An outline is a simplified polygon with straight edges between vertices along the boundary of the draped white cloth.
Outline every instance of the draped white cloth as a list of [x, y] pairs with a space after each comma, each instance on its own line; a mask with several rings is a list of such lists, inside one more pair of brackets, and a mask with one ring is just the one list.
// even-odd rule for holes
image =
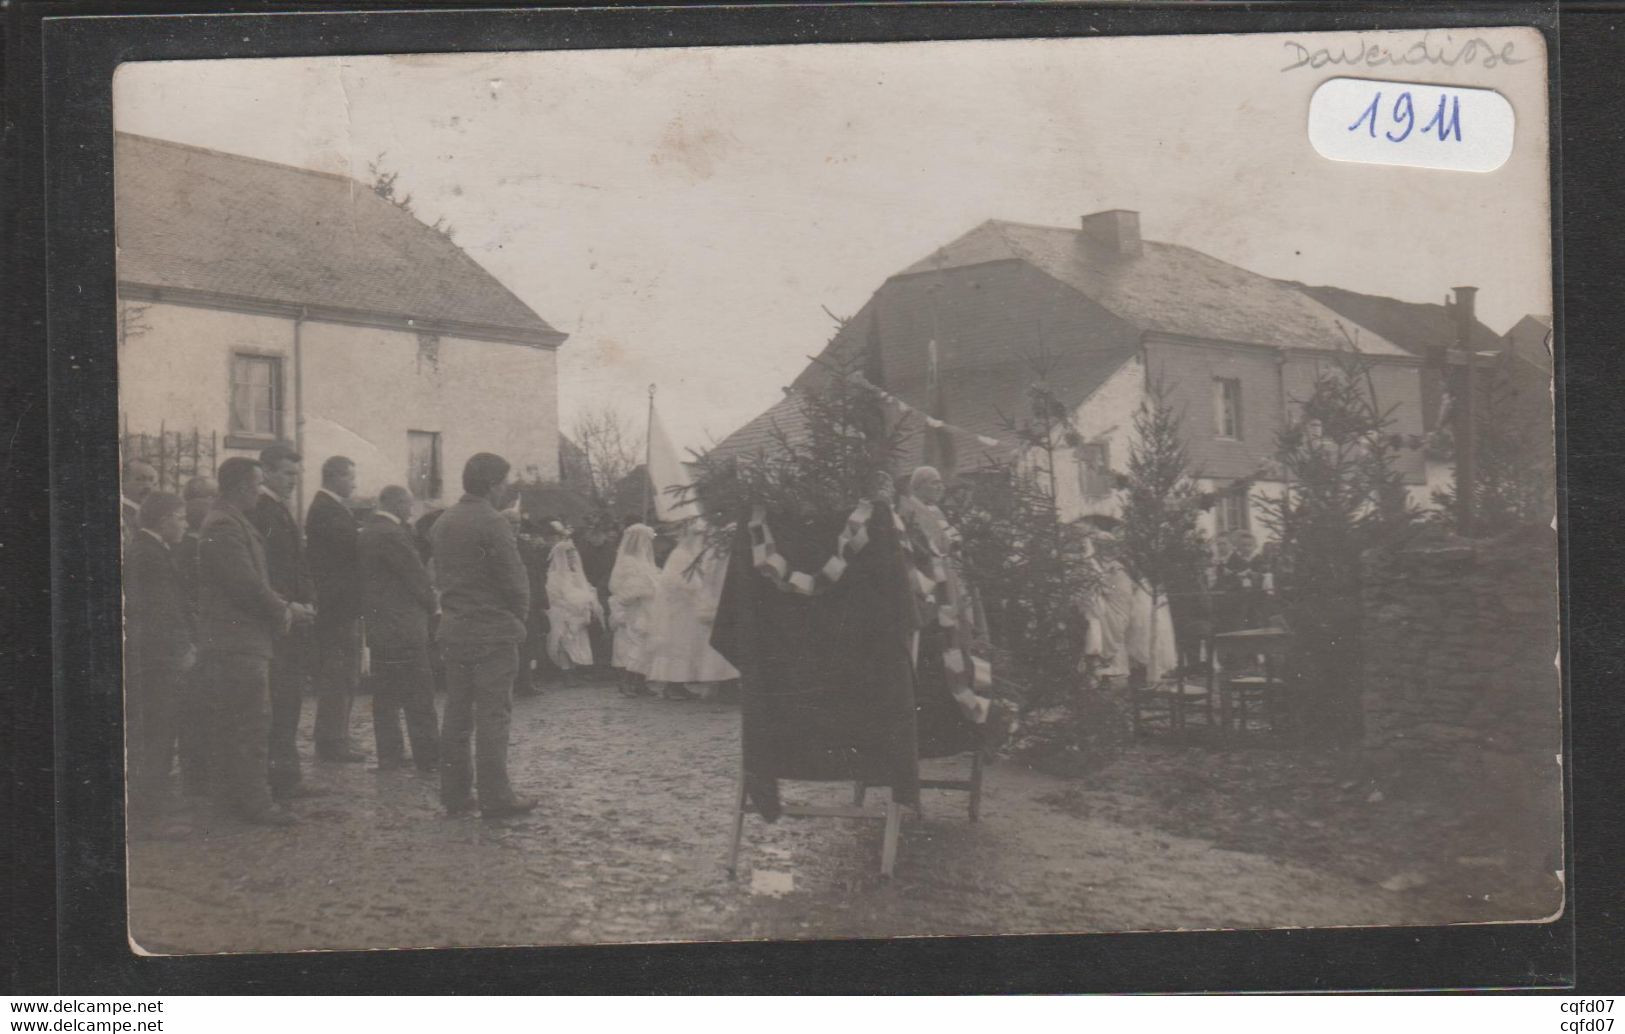
[[572, 540], [564, 539], [553, 547], [550, 556], [547, 580], [549, 629], [547, 647], [549, 657], [559, 668], [567, 670], [579, 666], [590, 666], [594, 660], [588, 631], [593, 617], [603, 621], [602, 609], [597, 592], [586, 579], [578, 551]]
[[661, 572], [654, 559], [655, 531], [646, 525], [640, 523], [629, 526], [623, 533], [614, 568], [610, 578], [609, 626], [613, 636], [613, 666], [643, 674], [647, 664], [649, 627]]
[[1099, 588], [1081, 603], [1090, 625], [1086, 635], [1085, 655], [1097, 661], [1099, 675], [1120, 676], [1129, 674], [1132, 665], [1142, 666], [1153, 682], [1178, 666], [1178, 654], [1167, 598], [1163, 594], [1156, 609], [1154, 636], [1150, 593], [1134, 580], [1119, 563], [1102, 560], [1096, 555], [1101, 577]]
[[[952, 675], [948, 675], [948, 689], [969, 720], [978, 724], [984, 722], [989, 711], [989, 699], [977, 693], [973, 687], [977, 653], [985, 653], [986, 629], [963, 576], [960, 553], [961, 536], [939, 507], [916, 496], [908, 496], [899, 503], [898, 510], [905, 523], [917, 536], [914, 549], [927, 549], [935, 560], [940, 560], [947, 598], [933, 600], [933, 608], [945, 606], [952, 622], [945, 630], [947, 659], [959, 658], [971, 673], [971, 685]], [[918, 664], [921, 636], [916, 632], [913, 643], [913, 653]], [[938, 613], [923, 615], [928, 621], [939, 623], [944, 619]], [[991, 682], [990, 668], [987, 681]]]
[[[739, 672], [709, 643], [727, 569], [728, 552], [717, 548], [705, 553], [705, 530], [698, 520], [690, 524], [662, 569], [650, 621], [647, 661], [642, 673], [652, 682], [675, 683], [717, 682], [738, 678]], [[689, 570], [704, 551], [704, 558], [696, 569]]]

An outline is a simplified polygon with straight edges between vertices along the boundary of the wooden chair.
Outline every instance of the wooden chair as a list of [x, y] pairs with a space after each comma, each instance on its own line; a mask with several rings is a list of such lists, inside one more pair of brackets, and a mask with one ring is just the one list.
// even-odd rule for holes
[[1208, 727], [1214, 723], [1211, 679], [1211, 653], [1208, 640], [1212, 624], [1212, 594], [1203, 590], [1192, 592], [1168, 592], [1166, 596], [1174, 627], [1180, 666], [1175, 676], [1151, 680], [1138, 670], [1130, 676], [1134, 736], [1143, 737], [1158, 729], [1172, 733], [1182, 733], [1197, 720]]
[[1281, 628], [1256, 628], [1220, 633], [1213, 636], [1212, 655], [1216, 663], [1209, 671], [1209, 685], [1218, 703], [1219, 720], [1223, 727], [1247, 733], [1256, 727], [1278, 733], [1287, 731], [1291, 723], [1289, 702], [1290, 685], [1285, 673], [1286, 655], [1291, 643], [1291, 633]]
[[[964, 779], [922, 779], [919, 783], [920, 789], [942, 789], [968, 791], [968, 804], [969, 822], [979, 822], [984, 763], [982, 751], [971, 751], [971, 764], [969, 776]], [[854, 783], [853, 805], [860, 808], [864, 805], [868, 785], [859, 781]]]
[[1213, 697], [1210, 678], [1198, 677], [1197, 681], [1189, 681], [1184, 669], [1173, 677], [1151, 681], [1142, 678], [1132, 686], [1134, 733], [1139, 738], [1158, 728], [1171, 733], [1183, 733], [1191, 724], [1193, 718], [1200, 717], [1203, 725], [1213, 725]]
[[[786, 803], [781, 806], [781, 815], [785, 817], [849, 818], [878, 819], [884, 822], [881, 862], [881, 875], [889, 879], [893, 874], [897, 855], [903, 806], [889, 800], [881, 808], [865, 808], [860, 799], [850, 806], [802, 805]], [[749, 807], [744, 769], [742, 764], [738, 778], [732, 838], [727, 867], [729, 877], [737, 877], [737, 865], [742, 842], [744, 819]]]

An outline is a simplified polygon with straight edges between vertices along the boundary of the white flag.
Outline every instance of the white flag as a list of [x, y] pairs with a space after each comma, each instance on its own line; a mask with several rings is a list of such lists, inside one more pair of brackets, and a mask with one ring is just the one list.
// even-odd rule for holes
[[653, 487], [652, 503], [655, 517], [662, 522], [681, 520], [699, 515], [698, 509], [692, 500], [681, 500], [669, 494], [668, 489], [689, 484], [688, 476], [656, 413], [652, 414], [649, 431], [648, 471]]

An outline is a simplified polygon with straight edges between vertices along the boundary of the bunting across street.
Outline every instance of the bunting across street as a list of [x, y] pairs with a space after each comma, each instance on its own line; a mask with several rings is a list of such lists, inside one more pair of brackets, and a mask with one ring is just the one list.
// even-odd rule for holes
[[[850, 371], [842, 375], [851, 384], [872, 393], [901, 413], [918, 416], [931, 430], [943, 430], [972, 437], [985, 448], [996, 448], [1002, 443], [996, 438], [967, 430], [925, 413], [902, 399], [869, 381], [860, 371]], [[808, 357], [818, 362], [817, 357]]]

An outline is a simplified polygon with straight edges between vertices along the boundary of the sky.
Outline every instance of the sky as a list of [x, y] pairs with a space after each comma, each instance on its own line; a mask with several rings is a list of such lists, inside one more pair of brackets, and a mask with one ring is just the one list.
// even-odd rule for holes
[[[1292, 66], [1309, 46], [1359, 54], [1362, 43], [1402, 51], [1423, 37], [1410, 32], [651, 49], [137, 63], [122, 65], [113, 84], [116, 129], [367, 179], [372, 162], [395, 173], [421, 219], [449, 221], [459, 244], [552, 325], [571, 335], [559, 352], [561, 426], [567, 433], [578, 413], [611, 405], [640, 430], [651, 383], [661, 419], [679, 448], [704, 448], [769, 406], [835, 330], [830, 314], [852, 315], [887, 278], [989, 218], [1067, 227], [1103, 208], [1138, 210], [1144, 238], [1179, 243], [1263, 274], [1419, 301], [1441, 301], [1454, 285], [1478, 285], [1480, 317], [1496, 331], [1551, 308], [1545, 50], [1532, 30], [1429, 33], [1434, 52], [1457, 53], [1470, 34], [1501, 50], [1510, 42], [1520, 62], [1366, 68]], [[1305, 123], [1314, 87], [1338, 75], [1482, 86], [1501, 91], [1518, 117], [1512, 158], [1496, 172], [1469, 173], [1328, 161], [1309, 146]]]

